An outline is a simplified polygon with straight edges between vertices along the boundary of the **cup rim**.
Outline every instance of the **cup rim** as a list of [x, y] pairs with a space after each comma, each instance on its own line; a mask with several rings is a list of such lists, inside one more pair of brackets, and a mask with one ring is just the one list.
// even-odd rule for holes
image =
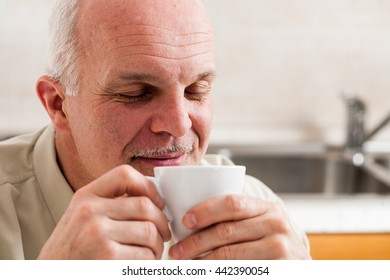
[[243, 165], [174, 165], [170, 166], [155, 166], [154, 169], [197, 169], [238, 169], [245, 168], [245, 166]]

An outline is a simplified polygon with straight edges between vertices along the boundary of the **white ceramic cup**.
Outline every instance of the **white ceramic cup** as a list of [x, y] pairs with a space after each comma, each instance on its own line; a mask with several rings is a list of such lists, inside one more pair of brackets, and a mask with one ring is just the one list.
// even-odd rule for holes
[[193, 231], [185, 227], [181, 222], [182, 218], [186, 212], [199, 203], [211, 198], [231, 194], [242, 194], [245, 182], [245, 166], [165, 166], [163, 167], [154, 167], [154, 173], [155, 177], [147, 177], [155, 184], [157, 189], [165, 201], [166, 206], [164, 212], [170, 221], [170, 224], [174, 240], [181, 240], [193, 232]]

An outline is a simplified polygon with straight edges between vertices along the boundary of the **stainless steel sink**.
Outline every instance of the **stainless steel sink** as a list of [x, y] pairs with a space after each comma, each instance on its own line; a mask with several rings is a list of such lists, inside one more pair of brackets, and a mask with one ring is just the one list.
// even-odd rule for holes
[[266, 148], [262, 147], [238, 147], [232, 146], [223, 148], [216, 146], [209, 147], [209, 152], [223, 153], [229, 156], [236, 164], [245, 165], [247, 168], [247, 174], [254, 176], [262, 181], [277, 193], [307, 193], [340, 194], [367, 193], [383, 193], [390, 194], [390, 157], [386, 155], [379, 156], [367, 155], [364, 162], [361, 166], [355, 166], [351, 161], [344, 157], [341, 150], [323, 146], [303, 147], [270, 147]]

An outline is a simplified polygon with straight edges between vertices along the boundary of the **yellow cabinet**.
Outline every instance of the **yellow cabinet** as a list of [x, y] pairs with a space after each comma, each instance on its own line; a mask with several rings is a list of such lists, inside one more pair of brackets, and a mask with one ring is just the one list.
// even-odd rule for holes
[[329, 233], [325, 234], [308, 234], [311, 248], [311, 254], [313, 259], [322, 260], [376, 260], [385, 259], [390, 260], [390, 233], [356, 234], [336, 234]]

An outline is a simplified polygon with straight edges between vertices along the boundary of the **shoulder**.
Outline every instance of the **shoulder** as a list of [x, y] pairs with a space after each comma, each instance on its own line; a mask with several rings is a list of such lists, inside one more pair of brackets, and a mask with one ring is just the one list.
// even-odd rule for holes
[[246, 184], [244, 188], [244, 193], [249, 196], [256, 197], [266, 200], [276, 202], [280, 204], [283, 204], [280, 198], [267, 186], [261, 181], [258, 179], [252, 176], [248, 175], [246, 175]]
[[29, 134], [20, 135], [0, 142], [0, 184], [13, 183], [22, 180], [30, 175], [33, 171], [33, 164], [32, 155], [35, 144], [39, 138], [42, 133], [43, 129], [42, 130]]
[[201, 165], [213, 165], [217, 166], [226, 165], [236, 165], [227, 157], [222, 155], [214, 154], [205, 154], [201, 162]]

